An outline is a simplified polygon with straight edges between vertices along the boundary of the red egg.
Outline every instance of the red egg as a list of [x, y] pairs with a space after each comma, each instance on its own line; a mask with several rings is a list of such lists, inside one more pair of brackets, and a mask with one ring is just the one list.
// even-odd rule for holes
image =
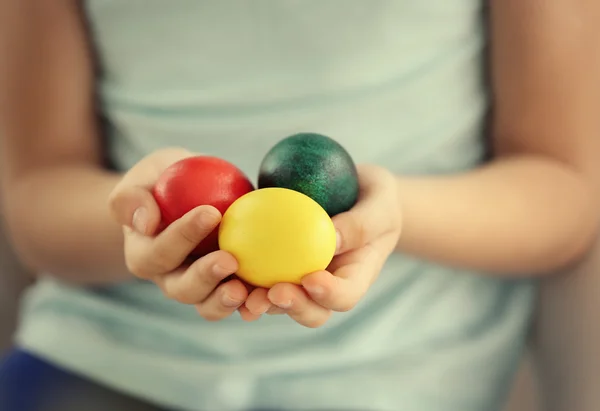
[[[208, 156], [195, 156], [178, 161], [164, 171], [153, 188], [153, 195], [161, 211], [163, 226], [167, 226], [193, 209], [201, 205], [212, 205], [223, 214], [235, 200], [254, 189], [252, 184], [244, 173], [234, 165], [220, 158]], [[212, 233], [201, 242], [192, 254], [197, 257], [218, 250], [218, 226]]]

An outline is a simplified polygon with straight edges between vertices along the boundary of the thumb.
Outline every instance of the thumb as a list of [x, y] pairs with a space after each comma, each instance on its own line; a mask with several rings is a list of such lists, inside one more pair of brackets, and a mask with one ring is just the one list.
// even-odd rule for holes
[[358, 203], [351, 209], [332, 218], [338, 234], [338, 246], [336, 254], [341, 254], [351, 250], [359, 249], [382, 236], [394, 230], [398, 219], [399, 213], [394, 192], [396, 185], [395, 177], [388, 171], [377, 166], [361, 165], [358, 169], [361, 190]]
[[364, 218], [360, 212], [353, 209], [351, 210], [337, 215], [332, 219], [336, 229], [337, 241], [336, 255], [342, 254], [348, 251], [358, 249], [367, 244], [371, 236], [365, 223]]
[[129, 227], [144, 235], [152, 235], [160, 224], [161, 216], [160, 210], [152, 194], [147, 188], [138, 186], [127, 186], [120, 183], [115, 188], [109, 197], [109, 206], [112, 216], [120, 225]]
[[358, 202], [350, 211], [335, 215], [332, 220], [337, 232], [337, 244], [336, 255], [342, 254], [349, 251], [361, 248], [380, 237], [390, 230], [390, 218], [380, 207], [377, 200], [377, 196], [370, 196]]
[[153, 185], [165, 169], [177, 161], [193, 155], [189, 150], [176, 147], [159, 149], [147, 156], [131, 168], [113, 190], [109, 197], [109, 208], [114, 219], [123, 226], [129, 227], [144, 235], [152, 235], [157, 231], [161, 222], [161, 211], [151, 191]]

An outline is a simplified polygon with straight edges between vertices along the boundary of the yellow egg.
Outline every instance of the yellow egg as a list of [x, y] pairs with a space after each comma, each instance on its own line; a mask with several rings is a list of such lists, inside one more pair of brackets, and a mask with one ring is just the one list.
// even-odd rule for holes
[[326, 211], [316, 202], [304, 194], [286, 188], [266, 188], [250, 192], [236, 200], [225, 212], [219, 228], [219, 248], [229, 252], [237, 259], [239, 266], [237, 276], [252, 285], [269, 288], [278, 283], [285, 282], [299, 284], [304, 276], [313, 272], [325, 269], [333, 258], [336, 247], [336, 234], [334, 226]]

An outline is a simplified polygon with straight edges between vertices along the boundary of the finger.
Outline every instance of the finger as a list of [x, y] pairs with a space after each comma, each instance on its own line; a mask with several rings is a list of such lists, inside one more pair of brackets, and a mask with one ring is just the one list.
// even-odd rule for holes
[[161, 217], [160, 210], [151, 193], [148, 189], [140, 186], [124, 186], [118, 185], [109, 196], [109, 208], [113, 217], [120, 225], [131, 228], [144, 235], [150, 235], [154, 233], [160, 223]]
[[217, 209], [211, 206], [205, 205], [194, 209], [168, 226], [154, 238], [143, 236], [135, 232], [127, 233], [125, 244], [128, 266], [133, 273], [144, 278], [152, 279], [154, 277], [174, 270], [182, 264], [201, 241], [213, 231], [220, 222], [221, 215]]
[[219, 285], [224, 280], [237, 270], [238, 266], [237, 262], [232, 255], [224, 251], [220, 250], [209, 254], [197, 260], [187, 268], [183, 268], [168, 274], [158, 276], [154, 280], [168, 297], [184, 304], [199, 304], [206, 300], [210, 295]]
[[317, 303], [326, 308], [339, 312], [345, 312], [351, 310], [361, 299], [375, 280], [384, 265], [389, 253], [385, 251], [381, 239], [360, 249], [343, 256], [346, 264], [338, 268], [333, 274], [326, 271], [315, 272], [303, 278], [302, 283], [309, 296]]
[[224, 319], [232, 314], [241, 307], [248, 295], [247, 290], [243, 283], [239, 279], [235, 279], [221, 285], [203, 302], [196, 305], [196, 309], [201, 316], [208, 321], [216, 321]]
[[261, 315], [256, 315], [249, 311], [245, 304], [243, 304], [238, 308], [238, 312], [239, 312], [242, 319], [247, 322], [252, 322], [257, 320], [260, 319]]
[[338, 234], [337, 255], [360, 248], [375, 239], [392, 229], [391, 215], [381, 215], [382, 203], [389, 202], [389, 187], [395, 183], [393, 176], [377, 167], [365, 166], [359, 166], [360, 184], [360, 194], [358, 202], [351, 210], [337, 215], [332, 219]]
[[359, 249], [380, 236], [390, 229], [388, 217], [377, 214], [377, 195], [366, 198], [358, 202], [356, 206], [349, 211], [339, 214], [332, 219], [337, 232], [337, 243], [336, 256], [349, 251]]
[[259, 316], [266, 313], [272, 306], [271, 302], [268, 298], [268, 290], [261, 288], [255, 288], [249, 295], [246, 301], [245, 305], [248, 310], [253, 314]]
[[244, 282], [248, 295], [246, 302], [239, 307], [238, 310], [242, 319], [247, 322], [252, 322], [258, 320], [262, 316], [252, 313], [247, 307], [247, 303], [256, 287]]
[[195, 208], [165, 228], [154, 240], [152, 244], [151, 251], [154, 255], [159, 255], [162, 250], [169, 250], [169, 256], [177, 261], [181, 264], [199, 244], [202, 241], [217, 227], [221, 219], [221, 214], [215, 207], [208, 205], [203, 205]]
[[131, 168], [113, 190], [109, 196], [108, 203], [112, 216], [123, 226], [134, 228], [142, 234], [149, 235], [153, 234], [160, 223], [161, 218], [159, 209], [151, 193], [151, 188], [159, 177], [163, 170], [179, 160], [194, 155], [190, 151], [177, 147], [171, 147], [158, 150], [152, 153]]
[[302, 288], [297, 285], [282, 283], [274, 286], [268, 292], [269, 299], [273, 304], [282, 309], [294, 320], [301, 325], [311, 328], [317, 328], [323, 326], [331, 316], [331, 310], [327, 309], [313, 301], [310, 298]]

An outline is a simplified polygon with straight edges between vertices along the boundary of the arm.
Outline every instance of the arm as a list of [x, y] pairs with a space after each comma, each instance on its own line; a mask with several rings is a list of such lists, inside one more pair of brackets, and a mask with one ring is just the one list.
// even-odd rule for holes
[[576, 261], [588, 250], [596, 236], [600, 215], [600, 51], [597, 40], [600, 35], [600, 3], [586, 0], [492, 0], [491, 4], [492, 48], [493, 133], [495, 160], [473, 172], [445, 177], [397, 178], [403, 204], [404, 226], [398, 250], [455, 265], [506, 273], [527, 273], [553, 271]]
[[0, 143], [3, 206], [10, 231], [20, 257], [36, 271], [47, 271], [66, 280], [84, 283], [103, 283], [130, 278], [124, 266], [122, 231], [109, 215], [107, 197], [121, 176], [104, 171], [101, 166], [101, 148], [97, 129], [93, 93], [93, 66], [78, 3], [73, 0], [44, 1], [0, 0]]

